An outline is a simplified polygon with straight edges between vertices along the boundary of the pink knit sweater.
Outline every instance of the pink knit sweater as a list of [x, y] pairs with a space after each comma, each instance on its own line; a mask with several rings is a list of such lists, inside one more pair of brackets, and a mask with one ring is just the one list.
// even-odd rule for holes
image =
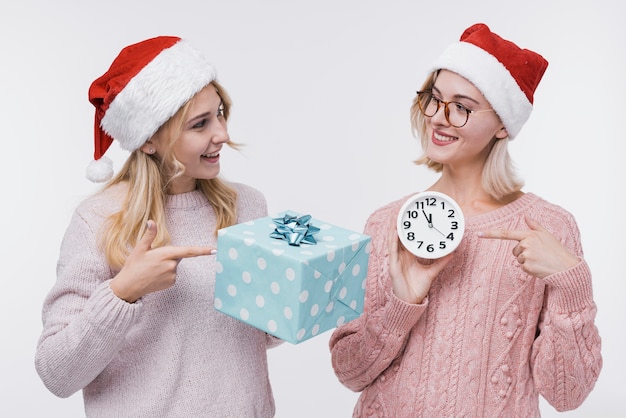
[[[96, 235], [107, 215], [119, 207], [119, 185], [85, 200], [77, 209], [66, 232], [61, 248], [56, 283], [45, 300], [43, 308], [43, 330], [37, 349], [35, 362], [38, 373], [49, 390], [62, 398], [82, 389], [87, 417], [273, 417], [274, 404], [268, 376], [266, 349], [277, 341], [266, 334], [216, 311], [213, 306], [215, 271], [215, 256], [184, 259], [178, 264], [176, 284], [169, 289], [148, 294], [132, 305], [112, 294], [109, 281], [117, 273], [109, 268], [102, 253], [96, 246]], [[214, 211], [200, 191], [167, 196], [166, 218], [173, 245], [216, 246]], [[267, 215], [265, 198], [257, 191], [244, 185], [234, 184], [238, 194], [238, 222]]]
[[[364, 232], [372, 236], [372, 249], [367, 283], [365, 312], [361, 317], [336, 329], [331, 338], [332, 363], [339, 380], [350, 389], [362, 392], [354, 411], [354, 417], [539, 417], [538, 397], [540, 393], [559, 411], [578, 407], [593, 388], [601, 368], [600, 338], [594, 323], [596, 308], [592, 294], [591, 274], [583, 256], [577, 224], [568, 212], [532, 194], [526, 194], [515, 202], [494, 211], [467, 219], [466, 234], [451, 263], [440, 273], [423, 304], [415, 305], [405, 303], [393, 295], [388, 270], [387, 231], [405, 198], [377, 210], [368, 221]], [[477, 232], [498, 229], [527, 229], [525, 214], [536, 219], [581, 258], [581, 262], [571, 269], [540, 279], [529, 276], [521, 270], [511, 252], [516, 242], [478, 238]]]

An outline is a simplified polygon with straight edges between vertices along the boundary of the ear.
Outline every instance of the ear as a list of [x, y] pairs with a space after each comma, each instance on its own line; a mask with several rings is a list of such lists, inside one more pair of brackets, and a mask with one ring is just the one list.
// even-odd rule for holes
[[153, 141], [149, 140], [143, 144], [140, 148], [140, 150], [149, 155], [152, 155], [156, 153], [156, 148], [152, 142]]
[[498, 139], [503, 139], [509, 137], [508, 132], [504, 126], [503, 126], [496, 132], [495, 137]]

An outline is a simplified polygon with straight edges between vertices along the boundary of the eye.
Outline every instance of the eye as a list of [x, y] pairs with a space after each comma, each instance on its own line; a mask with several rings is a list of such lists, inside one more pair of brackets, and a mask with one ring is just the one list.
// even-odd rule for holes
[[455, 111], [462, 114], [466, 114], [471, 113], [471, 110], [470, 110], [464, 105], [458, 102], [453, 102], [452, 104]]
[[224, 115], [225, 108], [223, 104], [224, 103], [220, 103], [219, 108], [218, 106], [217, 116], [219, 117], [223, 117]]
[[201, 129], [207, 125], [208, 121], [208, 119], [204, 118], [202, 119], [192, 126], [192, 129]]

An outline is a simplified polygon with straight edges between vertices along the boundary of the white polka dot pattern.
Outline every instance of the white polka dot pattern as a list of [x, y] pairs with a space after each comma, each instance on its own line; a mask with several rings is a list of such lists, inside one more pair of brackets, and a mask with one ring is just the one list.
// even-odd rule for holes
[[314, 219], [310, 221], [321, 230], [315, 237], [318, 243], [313, 245], [290, 246], [286, 241], [269, 237], [275, 225], [271, 220], [286, 214], [301, 216], [293, 211], [289, 211], [222, 229], [218, 234], [218, 247], [215, 292], [215, 309], [291, 343], [296, 344], [356, 318], [363, 312], [364, 285], [370, 249], [370, 237]]

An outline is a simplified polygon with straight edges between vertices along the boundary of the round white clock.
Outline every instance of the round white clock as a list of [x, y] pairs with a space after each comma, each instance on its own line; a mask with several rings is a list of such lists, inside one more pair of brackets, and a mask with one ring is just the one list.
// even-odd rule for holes
[[451, 197], [443, 193], [432, 191], [425, 191], [412, 196], [401, 207], [397, 220], [397, 230], [401, 242], [407, 250], [419, 257], [427, 259], [434, 259], [442, 257], [450, 253], [456, 249], [462, 240], [465, 229], [464, 217], [460, 207]]

